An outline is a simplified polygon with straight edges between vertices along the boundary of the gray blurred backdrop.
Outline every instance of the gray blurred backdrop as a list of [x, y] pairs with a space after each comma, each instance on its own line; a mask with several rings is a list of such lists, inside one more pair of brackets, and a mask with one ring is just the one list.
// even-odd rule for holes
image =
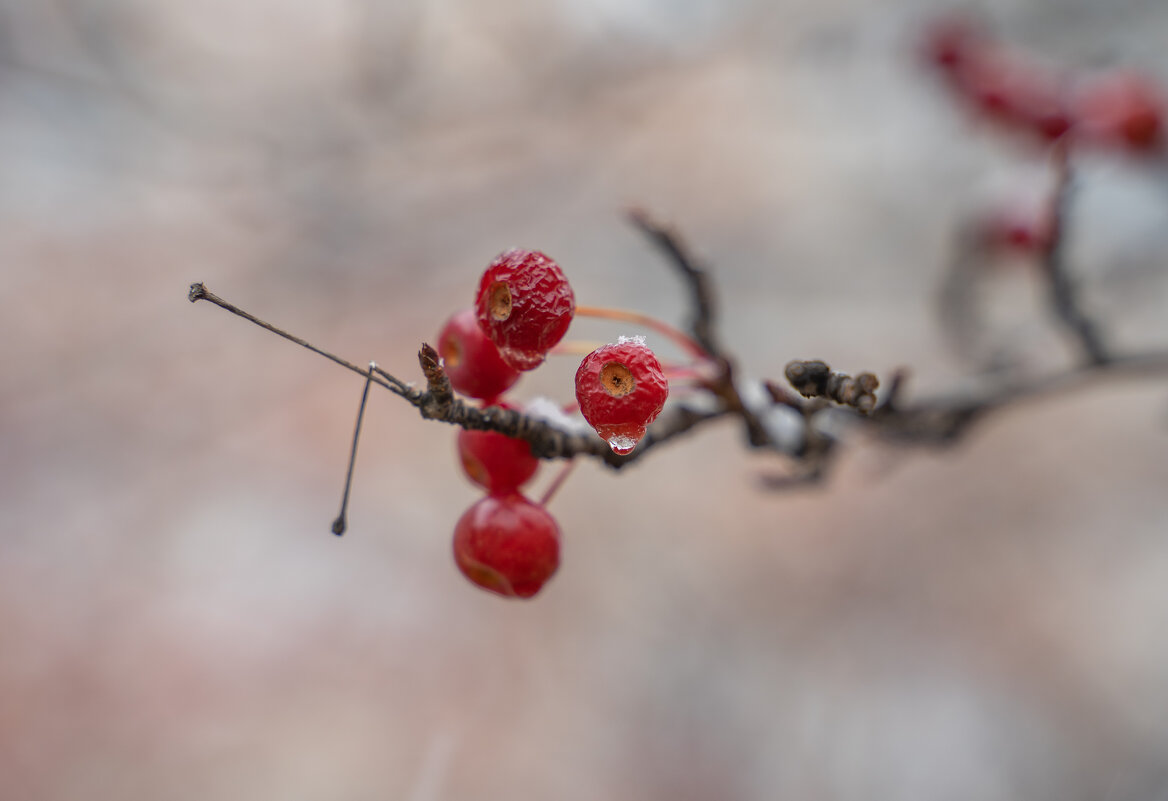
[[[581, 303], [632, 306], [680, 323], [684, 299], [665, 262], [621, 217], [633, 203], [675, 223], [717, 275], [726, 339], [747, 375], [778, 377], [789, 358], [822, 358], [846, 370], [913, 368], [912, 393], [945, 390], [968, 371], [945, 347], [932, 305], [957, 223], [986, 196], [1030, 185], [1043, 160], [970, 124], [919, 65], [914, 48], [920, 26], [943, 8], [927, 2], [692, 0], [250, 0], [4, 0], [0, 6], [0, 320], [6, 352], [0, 390], [0, 796], [6, 799], [670, 799], [1168, 799], [1168, 392], [1163, 382], [1117, 385], [1004, 414], [957, 451], [911, 454], [857, 441], [822, 488], [768, 493], [760, 480], [785, 466], [745, 451], [733, 425], [715, 425], [619, 475], [584, 463], [551, 505], [565, 532], [562, 571], [533, 603], [507, 603], [469, 586], [451, 563], [449, 539], [456, 518], [477, 496], [454, 464], [452, 432], [382, 392], [374, 393], [356, 475], [349, 536], [331, 537], [361, 379], [185, 294], [192, 281], [351, 359], [417, 378], [415, 352], [471, 294], [485, 263], [510, 245], [544, 249], [566, 268]], [[1085, 165], [1073, 212], [1072, 268], [1120, 346], [1167, 343], [1165, 262], [1168, 198], [1164, 174], [1101, 157]], [[1058, 63], [1090, 68], [1130, 64], [1168, 81], [1168, 6], [1157, 0], [988, 0], [978, 6], [1010, 42]], [[1060, 338], [1031, 307], [1003, 329], [1040, 365], [1066, 358]], [[523, 379], [518, 395], [570, 398], [571, 359]], [[575, 335], [608, 340], [626, 330], [582, 320]]]

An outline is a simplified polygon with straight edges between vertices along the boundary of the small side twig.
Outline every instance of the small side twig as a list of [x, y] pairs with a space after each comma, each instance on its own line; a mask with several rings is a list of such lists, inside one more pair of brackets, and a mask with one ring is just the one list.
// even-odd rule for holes
[[653, 219], [644, 209], [635, 208], [628, 211], [628, 219], [659, 248], [663, 251], [685, 283], [688, 290], [693, 311], [689, 326], [695, 340], [711, 355], [720, 355], [722, 351], [715, 334], [715, 306], [712, 287], [706, 272], [690, 254], [675, 229]]
[[716, 332], [716, 314], [711, 281], [706, 272], [691, 255], [674, 229], [653, 219], [645, 210], [633, 209], [628, 212], [630, 221], [664, 252], [687, 288], [692, 311], [689, 327], [695, 341], [699, 343], [718, 368], [717, 376], [702, 385], [723, 404], [726, 412], [739, 417], [743, 424], [749, 446], [756, 448], [769, 448], [775, 445], [765, 426], [743, 398], [734, 378], [735, 362], [720, 346]]
[[356, 457], [364, 415], [367, 407], [369, 388], [377, 367], [374, 362], [370, 362], [363, 389], [353, 436], [340, 510], [338, 515], [332, 523], [331, 530], [337, 536], [343, 535], [347, 529], [348, 524], [347, 520], [348, 506], [351, 495], [352, 481], [354, 473]]
[[793, 361], [787, 364], [785, 372], [787, 378], [794, 388], [807, 398], [824, 398], [838, 404], [854, 408], [861, 413], [866, 413], [875, 408], [876, 400], [875, 391], [880, 383], [874, 374], [867, 372], [859, 373], [854, 377], [841, 372], [834, 371], [824, 362], [817, 360], [806, 361]]
[[[209, 291], [201, 281], [189, 285], [188, 300], [193, 303], [201, 300], [205, 300], [311, 351], [328, 359], [364, 377], [368, 371], [351, 362], [315, 346], [305, 340], [260, 319]], [[378, 371], [388, 380], [373, 379], [374, 382], [396, 394], [404, 396], [410, 391], [408, 385], [380, 370]]]

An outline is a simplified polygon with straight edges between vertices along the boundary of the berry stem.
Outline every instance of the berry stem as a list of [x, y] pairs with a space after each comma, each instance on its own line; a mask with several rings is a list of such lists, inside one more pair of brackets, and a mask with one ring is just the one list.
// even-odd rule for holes
[[711, 355], [691, 337], [679, 330], [657, 319], [641, 313], [628, 310], [589, 306], [577, 306], [575, 311], [576, 317], [591, 317], [600, 319], [617, 320], [634, 323], [651, 329], [673, 341], [695, 357], [702, 360], [710, 359]]
[[573, 340], [571, 341], [562, 342], [554, 347], [549, 353], [553, 355], [585, 356], [600, 347], [607, 343], [596, 341]]
[[662, 369], [667, 379], [672, 383], [679, 380], [693, 379], [699, 381], [708, 381], [711, 377], [708, 372], [703, 370], [701, 365], [686, 365], [669, 363], [667, 364], [662, 364]]
[[552, 482], [548, 487], [539, 501], [539, 505], [545, 507], [559, 490], [573, 470], [576, 463], [575, 459], [568, 459]]
[[347, 509], [350, 493], [360, 432], [366, 407], [369, 390], [377, 365], [371, 361], [368, 369], [358, 412], [351, 449], [340, 512], [330, 528], [337, 537], [343, 535], [347, 527]]

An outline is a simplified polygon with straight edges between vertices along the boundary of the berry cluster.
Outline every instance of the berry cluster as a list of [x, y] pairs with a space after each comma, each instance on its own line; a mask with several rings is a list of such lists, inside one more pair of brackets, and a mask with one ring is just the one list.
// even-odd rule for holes
[[[453, 389], [488, 406], [512, 407], [503, 397], [524, 372], [537, 368], [563, 339], [577, 311], [574, 294], [562, 270], [552, 259], [536, 251], [511, 249], [491, 261], [481, 278], [473, 307], [452, 315], [438, 337], [438, 351]], [[537, 473], [538, 461], [527, 442], [493, 431], [460, 430], [457, 439], [458, 456], [466, 476], [487, 494], [463, 514], [455, 527], [453, 548], [456, 564], [471, 582], [489, 591], [508, 597], [528, 598], [537, 593], [559, 568], [560, 529], [546, 508], [547, 498], [536, 504], [520, 491]], [[642, 337], [621, 337], [617, 343], [603, 346], [585, 357], [576, 374], [576, 402], [584, 417], [617, 454], [630, 454], [662, 409], [669, 392], [665, 372]], [[618, 318], [626, 313], [588, 309], [596, 316]]]
[[1002, 46], [980, 26], [964, 18], [953, 17], [940, 20], [927, 31], [924, 48], [926, 59], [938, 69], [955, 96], [984, 118], [1004, 128], [1047, 143], [1067, 137], [1076, 142], [1137, 155], [1154, 155], [1162, 152], [1165, 144], [1165, 102], [1159, 87], [1148, 77], [1124, 70], [1089, 78], [1060, 74], [1046, 68], [1024, 53]]

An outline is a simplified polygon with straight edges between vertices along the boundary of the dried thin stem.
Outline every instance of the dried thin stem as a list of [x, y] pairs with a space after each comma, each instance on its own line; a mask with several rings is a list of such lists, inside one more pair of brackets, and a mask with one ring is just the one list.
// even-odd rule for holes
[[[284, 338], [332, 361], [364, 377], [368, 371], [351, 362], [314, 345], [272, 324], [266, 322], [209, 291], [202, 282], [196, 282], [189, 287], [188, 298], [192, 303], [205, 300]], [[379, 370], [378, 372], [386, 377], [387, 381], [374, 378], [374, 382], [399, 395], [409, 387], [392, 376]]]
[[340, 536], [344, 534], [347, 528], [347, 510], [351, 492], [352, 479], [362, 423], [367, 405], [369, 387], [373, 380], [374, 373], [378, 368], [374, 362], [370, 362], [362, 394], [353, 436], [342, 500], [339, 514], [330, 528], [335, 535]]

